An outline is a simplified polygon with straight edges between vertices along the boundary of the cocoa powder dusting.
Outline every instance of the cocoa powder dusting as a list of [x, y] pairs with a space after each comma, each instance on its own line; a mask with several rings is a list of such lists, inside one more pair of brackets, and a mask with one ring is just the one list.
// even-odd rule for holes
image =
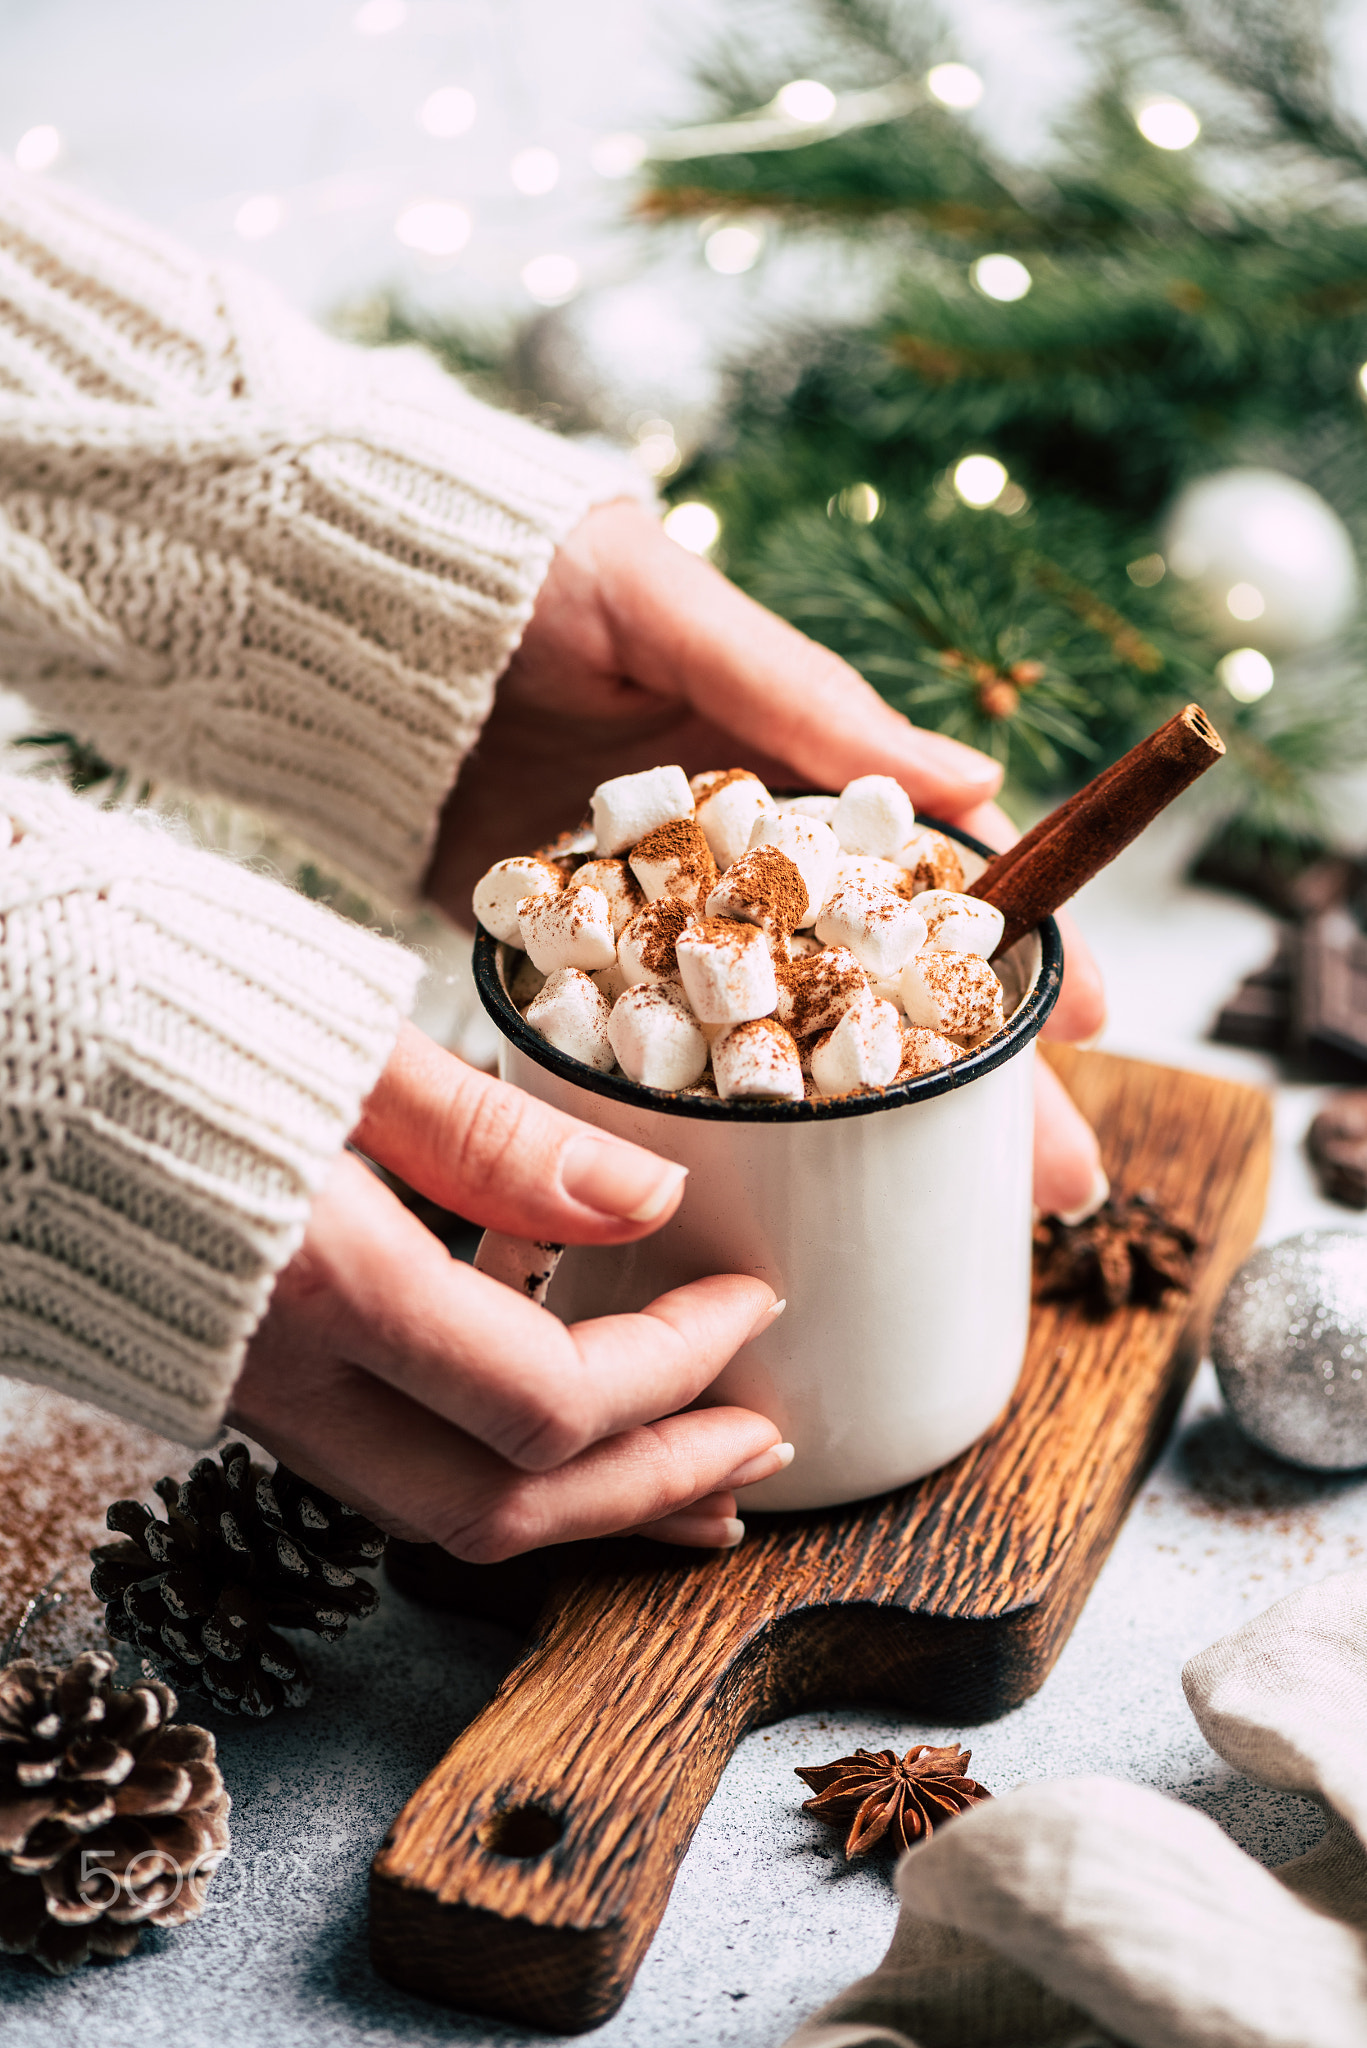
[[739, 768], [722, 771], [712, 771], [694, 778], [691, 786], [697, 805], [701, 804], [724, 788], [740, 780], [748, 780], [759, 783], [761, 779], [751, 771]]
[[580, 827], [560, 833], [555, 840], [536, 849], [531, 857], [553, 867], [566, 881], [582, 863], [593, 857], [595, 843], [590, 821], [586, 820]]
[[864, 971], [848, 948], [821, 951], [787, 963], [776, 963], [775, 972], [780, 988], [780, 1007], [786, 1027], [794, 1038], [803, 1039], [830, 1028], [868, 985]]
[[738, 950], [752, 944], [764, 944], [764, 936], [757, 926], [727, 918], [715, 917], [701, 920], [694, 924], [692, 930], [717, 945], [727, 944]]
[[726, 872], [723, 886], [737, 906], [742, 906], [764, 930], [788, 935], [795, 931], [808, 906], [808, 888], [796, 863], [778, 847], [762, 846], [743, 854]]
[[733, 1037], [744, 1034], [767, 1034], [780, 1042], [782, 1046], [797, 1055], [798, 1049], [791, 1033], [773, 1017], [768, 1017], [747, 1021], [730, 1029], [728, 1036]]
[[633, 847], [627, 859], [635, 873], [638, 864], [676, 864], [675, 877], [666, 885], [668, 893], [696, 903], [699, 909], [719, 879], [716, 864], [701, 828], [692, 820], [676, 819], [654, 829]]
[[97, 1414], [55, 1392], [7, 1382], [0, 1391], [0, 1646], [23, 1620], [27, 1604], [54, 1581], [63, 1600], [48, 1614], [38, 1610], [24, 1632], [18, 1654], [66, 1662], [83, 1648], [107, 1648], [102, 1608], [89, 1592], [89, 1548], [109, 1538], [103, 1518], [108, 1503], [120, 1497], [148, 1495], [154, 1481], [168, 1471], [182, 1479], [196, 1456], [137, 1426]]
[[916, 866], [907, 871], [908, 881], [898, 885], [899, 892], [914, 896], [930, 889], [964, 890], [965, 884], [964, 871], [957, 850], [947, 837], [931, 828], [918, 828], [919, 856]]
[[962, 1056], [961, 1049], [945, 1038], [927, 1027], [905, 1025], [902, 1031], [903, 1052], [901, 1064], [893, 1085], [916, 1078], [955, 1062]]
[[638, 944], [642, 962], [653, 974], [678, 974], [677, 947], [678, 936], [690, 926], [690, 916], [685, 906], [675, 899], [667, 897], [650, 904], [633, 918], [627, 929]]

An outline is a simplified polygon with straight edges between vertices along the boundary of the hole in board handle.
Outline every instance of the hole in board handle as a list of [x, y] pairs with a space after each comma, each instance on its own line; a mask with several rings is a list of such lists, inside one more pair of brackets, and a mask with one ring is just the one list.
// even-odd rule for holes
[[564, 1821], [535, 1805], [524, 1805], [496, 1812], [477, 1829], [477, 1838], [487, 1851], [506, 1857], [526, 1860], [541, 1855], [558, 1843], [564, 1832]]

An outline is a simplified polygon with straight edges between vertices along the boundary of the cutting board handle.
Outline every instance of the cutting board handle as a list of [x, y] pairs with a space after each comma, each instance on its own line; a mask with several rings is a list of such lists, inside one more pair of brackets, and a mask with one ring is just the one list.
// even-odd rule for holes
[[763, 1680], [765, 1622], [725, 1622], [729, 1555], [681, 1566], [677, 1582], [658, 1572], [606, 1579], [568, 1591], [545, 1634], [404, 1807], [371, 1867], [371, 1950], [378, 1971], [409, 1989], [462, 2007], [561, 2032], [579, 2032], [602, 2023], [618, 2008], [663, 1913], [679, 1863], [737, 1741], [757, 1711]]

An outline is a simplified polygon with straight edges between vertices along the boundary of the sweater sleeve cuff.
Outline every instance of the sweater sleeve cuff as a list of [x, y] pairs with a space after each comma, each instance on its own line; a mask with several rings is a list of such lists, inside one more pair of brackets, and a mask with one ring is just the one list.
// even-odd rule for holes
[[12, 819], [16, 842], [0, 856], [0, 954], [3, 958], [7, 1141], [0, 1182], [0, 1371], [52, 1386], [196, 1447], [211, 1442], [276, 1276], [301, 1242], [311, 1204], [388, 1056], [422, 970], [415, 956], [227, 860], [192, 849], [143, 817], [95, 812], [60, 788], [0, 777], [0, 809]]
[[624, 457], [571, 442], [477, 401], [420, 349], [364, 349], [324, 335], [253, 274], [213, 264], [71, 192], [0, 169], [0, 663], [49, 729], [70, 731], [165, 795], [211, 796], [258, 813], [378, 903], [406, 907], [419, 896], [445, 800], [489, 710], [496, 682], [518, 644], [555, 549], [596, 502], [651, 491]]

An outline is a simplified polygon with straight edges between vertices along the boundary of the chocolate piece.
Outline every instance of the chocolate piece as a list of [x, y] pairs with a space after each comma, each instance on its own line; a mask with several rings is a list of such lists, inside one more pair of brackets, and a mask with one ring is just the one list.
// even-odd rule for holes
[[1295, 1043], [1310, 1053], [1367, 1065], [1367, 939], [1348, 910], [1339, 906], [1310, 919], [1301, 932], [1299, 969], [1292, 1010]]
[[1271, 959], [1260, 969], [1243, 979], [1219, 1013], [1209, 1035], [1215, 1042], [1278, 1053], [1286, 1048], [1290, 1032], [1292, 992], [1296, 950], [1292, 935], [1284, 932]]
[[1328, 1198], [1355, 1209], [1367, 1209], [1367, 1090], [1353, 1090], [1340, 1093], [1313, 1120], [1307, 1138], [1307, 1148], [1320, 1190]]

